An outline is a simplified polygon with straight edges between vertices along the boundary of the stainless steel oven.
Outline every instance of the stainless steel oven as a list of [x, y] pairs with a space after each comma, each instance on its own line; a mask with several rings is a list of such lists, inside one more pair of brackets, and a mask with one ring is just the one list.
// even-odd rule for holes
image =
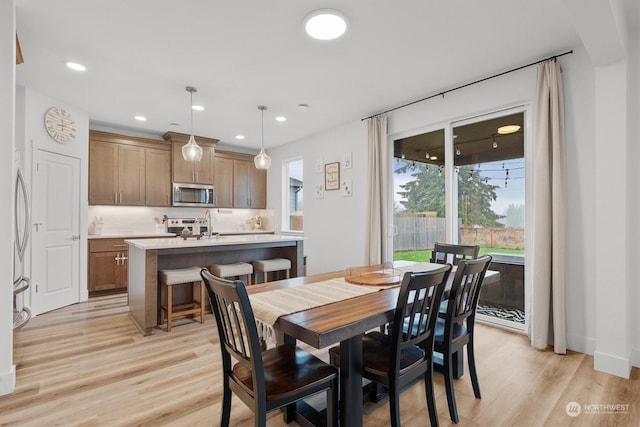
[[189, 232], [193, 233], [193, 228], [196, 221], [198, 221], [200, 230], [200, 234], [207, 235], [208, 231], [208, 219], [205, 217], [199, 218], [190, 218], [166, 218], [167, 232], [176, 234], [176, 236], [180, 236], [185, 226]]
[[173, 183], [173, 191], [172, 206], [214, 207], [214, 186], [205, 184]]

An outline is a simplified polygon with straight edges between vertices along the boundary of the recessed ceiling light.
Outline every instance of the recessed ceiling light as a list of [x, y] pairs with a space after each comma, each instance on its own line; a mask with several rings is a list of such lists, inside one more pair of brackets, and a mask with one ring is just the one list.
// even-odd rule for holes
[[520, 128], [520, 126], [518, 125], [504, 125], [506, 126], [499, 127], [497, 130], [498, 134], [508, 134], [517, 132]]
[[236, 135], [235, 138], [239, 140], [241, 140], [245, 139], [245, 136], [243, 135]]
[[194, 105], [193, 104], [192, 109], [198, 111], [203, 111], [204, 109], [204, 107], [200, 105]]
[[275, 117], [275, 120], [281, 122], [285, 122], [287, 120], [286, 117], [282, 116], [279, 116]]
[[69, 61], [65, 63], [67, 67], [73, 70], [78, 71], [86, 71], [86, 67], [84, 65], [74, 62]]
[[136, 119], [134, 120], [141, 121], [146, 121], [147, 119], [147, 118], [143, 116], [138, 115], [134, 117]]
[[347, 19], [343, 14], [335, 10], [329, 9], [319, 9], [308, 14], [304, 21], [305, 30], [309, 36], [319, 40], [332, 40], [340, 37], [346, 32], [347, 26]]

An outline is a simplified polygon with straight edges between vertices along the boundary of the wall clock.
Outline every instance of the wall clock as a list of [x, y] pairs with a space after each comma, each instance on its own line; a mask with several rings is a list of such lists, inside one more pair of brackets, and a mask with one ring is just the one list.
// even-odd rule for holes
[[75, 121], [71, 114], [61, 107], [52, 107], [47, 110], [45, 114], [45, 118], [44, 122], [46, 130], [53, 140], [63, 144], [72, 142], [75, 138], [76, 132]]

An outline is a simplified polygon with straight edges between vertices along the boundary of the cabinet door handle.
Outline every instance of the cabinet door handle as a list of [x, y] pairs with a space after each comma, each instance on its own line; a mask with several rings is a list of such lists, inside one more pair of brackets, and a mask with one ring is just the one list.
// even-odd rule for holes
[[114, 248], [125, 248], [129, 245], [125, 244], [120, 244], [116, 245], [113, 245]]
[[119, 252], [115, 258], [116, 262], [116, 265], [120, 265], [120, 254]]

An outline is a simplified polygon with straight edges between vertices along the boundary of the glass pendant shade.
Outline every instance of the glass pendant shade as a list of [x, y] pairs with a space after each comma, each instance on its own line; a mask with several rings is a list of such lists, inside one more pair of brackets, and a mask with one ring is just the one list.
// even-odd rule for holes
[[197, 144], [193, 135], [191, 135], [187, 144], [182, 147], [182, 151], [183, 159], [187, 161], [199, 161], [202, 159], [203, 151], [202, 147]]
[[271, 159], [266, 153], [264, 147], [264, 112], [268, 107], [261, 105], [257, 107], [261, 111], [262, 123], [262, 143], [260, 152], [254, 158], [254, 164], [256, 169], [260, 169], [264, 170], [269, 169], [271, 163]]
[[265, 148], [261, 148], [259, 154], [254, 157], [254, 164], [257, 170], [258, 169], [265, 169], [263, 170], [269, 169], [269, 168], [271, 164], [271, 159], [266, 153], [264, 149]]

